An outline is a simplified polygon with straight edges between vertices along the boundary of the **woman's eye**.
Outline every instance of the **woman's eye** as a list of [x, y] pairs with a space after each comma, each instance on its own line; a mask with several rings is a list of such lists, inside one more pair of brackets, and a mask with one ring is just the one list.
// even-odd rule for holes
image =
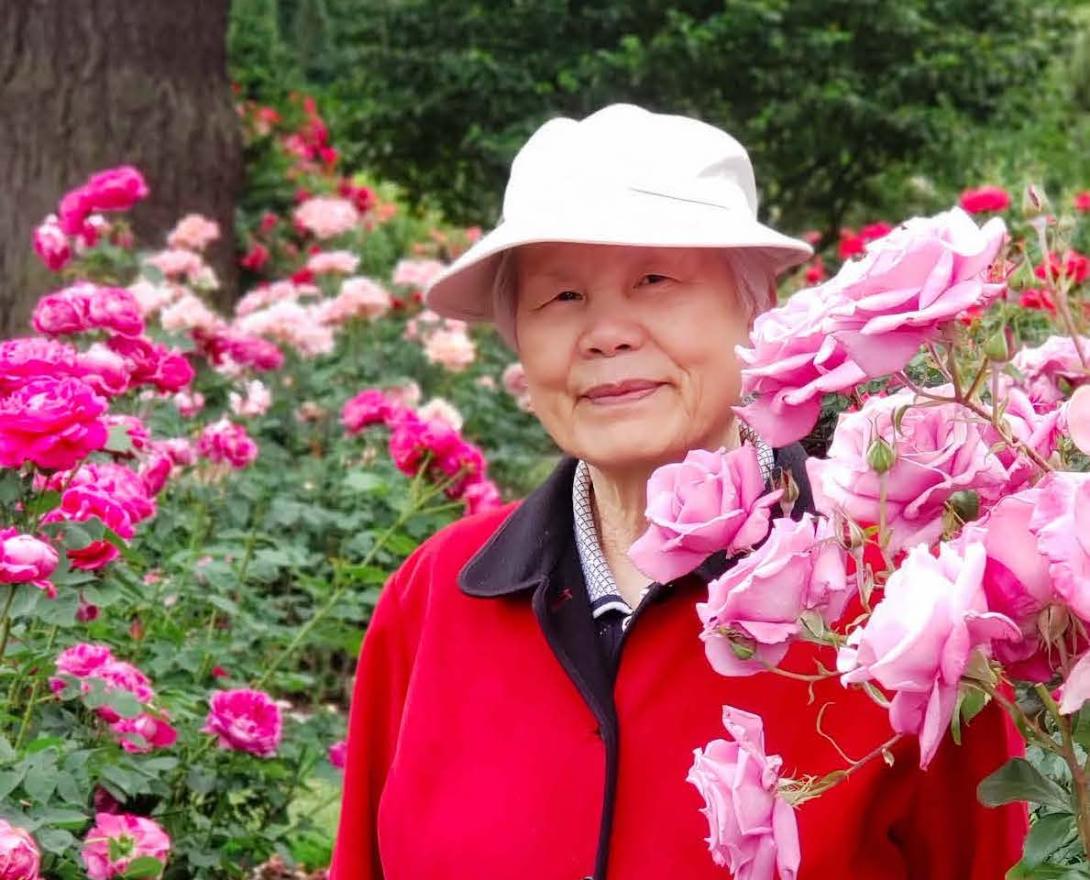
[[575, 301], [582, 297], [577, 291], [567, 290], [559, 293], [553, 300], [564, 302], [570, 301]]
[[653, 279], [652, 284], [659, 283], [670, 280], [669, 276], [653, 273], [649, 273], [642, 276], [641, 281], [648, 279]]

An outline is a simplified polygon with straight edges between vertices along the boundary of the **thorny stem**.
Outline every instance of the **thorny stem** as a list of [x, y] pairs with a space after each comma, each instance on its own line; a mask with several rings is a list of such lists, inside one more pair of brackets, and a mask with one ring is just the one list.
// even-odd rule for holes
[[1070, 717], [1062, 714], [1045, 685], [1036, 684], [1035, 691], [1056, 723], [1061, 733], [1062, 744], [1060, 754], [1071, 772], [1076, 808], [1076, 823], [1084, 853], [1090, 856], [1090, 791], [1088, 787], [1087, 768], [1079, 762], [1075, 750], [1072, 734]]

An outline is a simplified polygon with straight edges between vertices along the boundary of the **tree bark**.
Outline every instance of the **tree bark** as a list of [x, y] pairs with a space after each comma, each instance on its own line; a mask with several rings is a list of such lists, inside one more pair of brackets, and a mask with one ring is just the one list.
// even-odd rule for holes
[[61, 196], [96, 171], [123, 164], [138, 166], [148, 183], [151, 195], [128, 214], [140, 246], [153, 249], [165, 246], [165, 234], [184, 213], [199, 212], [219, 222], [222, 237], [206, 255], [221, 281], [220, 306], [233, 301], [237, 282], [233, 228], [234, 210], [243, 175], [241, 134], [227, 73], [226, 38], [230, 0], [0, 0], [0, 323], [0, 337], [29, 334], [28, 315], [37, 298], [58, 284], [32, 251], [32, 231], [45, 215], [54, 211]]

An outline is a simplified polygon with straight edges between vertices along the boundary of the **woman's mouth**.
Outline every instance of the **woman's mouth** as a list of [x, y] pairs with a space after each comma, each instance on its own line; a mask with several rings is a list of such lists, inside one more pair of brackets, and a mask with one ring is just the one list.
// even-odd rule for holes
[[662, 387], [666, 383], [649, 380], [637, 379], [614, 383], [607, 383], [595, 386], [584, 392], [583, 396], [593, 405], [602, 406], [630, 403], [646, 398]]

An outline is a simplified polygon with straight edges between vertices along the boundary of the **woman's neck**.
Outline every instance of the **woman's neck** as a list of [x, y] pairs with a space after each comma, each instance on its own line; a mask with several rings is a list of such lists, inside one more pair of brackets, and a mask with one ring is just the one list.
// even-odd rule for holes
[[[589, 465], [592, 488], [592, 508], [601, 548], [622, 597], [633, 607], [638, 603], [640, 593], [651, 581], [632, 564], [627, 552], [636, 539], [646, 530], [647, 483], [655, 466], [620, 470]], [[732, 421], [724, 439], [713, 447], [736, 448], [740, 443], [737, 423]]]

